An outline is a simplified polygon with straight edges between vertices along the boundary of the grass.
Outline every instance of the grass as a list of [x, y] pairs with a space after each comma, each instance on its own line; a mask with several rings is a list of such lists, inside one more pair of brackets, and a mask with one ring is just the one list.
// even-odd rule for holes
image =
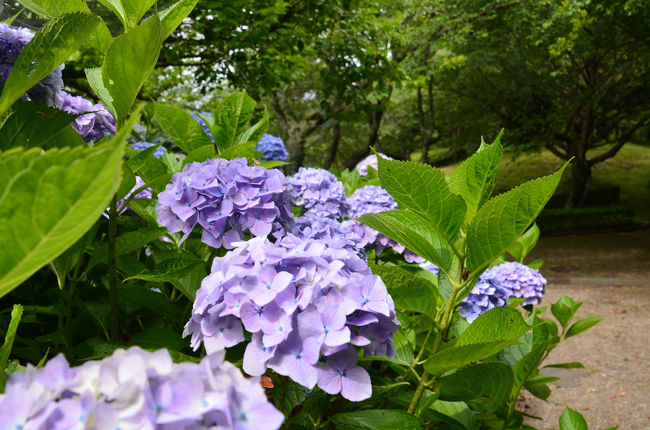
[[[609, 185], [615, 185], [620, 187], [620, 203], [634, 209], [636, 218], [641, 221], [650, 221], [650, 148], [632, 144], [626, 144], [616, 156], [594, 166], [592, 173], [592, 186], [596, 188]], [[562, 165], [563, 161], [546, 150], [538, 152], [523, 154], [513, 159], [513, 154], [504, 154], [499, 170], [495, 194], [506, 191], [523, 182], [552, 173]], [[568, 171], [564, 175], [559, 190], [568, 190], [570, 176]], [[451, 174], [458, 164], [440, 167], [447, 175]]]

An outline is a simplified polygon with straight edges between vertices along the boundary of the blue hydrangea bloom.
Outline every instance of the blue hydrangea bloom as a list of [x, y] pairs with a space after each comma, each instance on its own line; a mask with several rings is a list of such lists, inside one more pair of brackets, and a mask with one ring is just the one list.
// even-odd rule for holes
[[393, 336], [397, 328], [394, 305], [381, 279], [371, 273], [366, 262], [353, 251], [321, 240], [299, 238], [289, 234], [274, 243], [264, 238], [256, 238], [240, 243], [223, 257], [215, 258], [210, 275], [203, 280], [196, 296], [190, 321], [186, 324], [184, 335], [191, 335], [191, 344], [196, 350], [202, 343], [208, 353], [219, 351], [245, 341], [244, 329], [253, 335], [244, 353], [243, 370], [250, 375], [261, 375], [269, 368], [310, 389], [317, 385], [330, 394], [341, 394], [350, 401], [361, 401], [371, 396], [370, 376], [357, 363], [356, 347], [363, 347], [365, 354], [394, 357]]
[[284, 161], [289, 161], [289, 154], [282, 139], [278, 137], [269, 134], [265, 134], [257, 144], [255, 150], [263, 153], [260, 160], [271, 161], [269, 160]]
[[356, 253], [365, 258], [364, 248], [359, 245], [360, 239], [352, 233], [341, 223], [336, 220], [329, 218], [310, 215], [305, 215], [294, 220], [295, 224], [291, 232], [295, 236], [306, 239], [317, 239], [325, 242], [330, 246], [337, 248], [345, 248]]
[[540, 303], [545, 292], [547, 281], [538, 271], [518, 262], [506, 262], [492, 268], [492, 270], [498, 281], [504, 288], [510, 291], [510, 297], [526, 298], [522, 305], [535, 305]]
[[288, 178], [288, 189], [291, 195], [292, 204], [303, 208], [303, 215], [315, 215], [321, 217], [326, 217], [336, 219], [341, 219], [347, 214], [348, 210], [344, 188], [343, 184], [331, 173], [324, 169], [316, 168], [307, 168], [301, 167], [297, 173], [292, 177]]
[[[133, 149], [141, 151], [149, 148], [158, 144], [161, 138], [157, 138], [158, 142], [152, 142], [138, 141], [130, 145]], [[154, 157], [159, 158], [168, 150], [162, 145], [156, 149], [153, 154]]]
[[183, 241], [197, 224], [203, 228], [202, 241], [215, 248], [233, 248], [232, 242], [241, 241], [245, 232], [255, 236], [266, 236], [272, 232], [275, 223], [288, 226], [293, 221], [284, 175], [278, 170], [269, 170], [259, 166], [248, 166], [245, 158], [237, 158], [232, 160], [214, 159], [187, 164], [183, 170], [172, 175], [172, 182], [159, 194], [156, 209], [159, 223], [167, 227], [170, 232], [184, 232]]
[[[29, 29], [20, 27], [14, 27], [4, 23], [0, 23], [0, 84], [3, 84], [8, 78], [12, 68], [16, 61], [20, 53], [33, 37], [34, 35]], [[26, 95], [28, 99], [42, 104], [53, 105], [55, 97], [63, 87], [62, 72], [64, 66], [62, 65], [47, 76], [33, 87], [27, 91]]]
[[0, 394], [0, 429], [79, 429], [84, 428], [113, 429], [206, 428], [275, 430], [281, 426], [284, 416], [267, 400], [258, 378], [245, 378], [235, 366], [225, 361], [223, 352], [206, 357], [199, 363], [174, 363], [166, 349], [150, 353], [136, 346], [126, 350], [118, 349], [111, 356], [99, 361], [88, 361], [77, 367], [70, 367], [63, 355], [59, 354], [39, 369], [28, 364], [26, 371], [12, 374], [7, 383], [4, 394]]
[[73, 121], [72, 126], [81, 136], [87, 142], [96, 142], [108, 135], [114, 135], [116, 131], [116, 127], [114, 118], [105, 108], [102, 104], [94, 104], [90, 101], [81, 97], [73, 96], [64, 91], [60, 91], [56, 96], [56, 100], [58, 108], [69, 113], [77, 115], [82, 114]]
[[469, 295], [459, 304], [458, 312], [471, 323], [481, 314], [497, 306], [501, 307], [505, 306], [507, 301], [511, 294], [510, 290], [502, 285], [492, 269], [487, 269], [479, 278]]

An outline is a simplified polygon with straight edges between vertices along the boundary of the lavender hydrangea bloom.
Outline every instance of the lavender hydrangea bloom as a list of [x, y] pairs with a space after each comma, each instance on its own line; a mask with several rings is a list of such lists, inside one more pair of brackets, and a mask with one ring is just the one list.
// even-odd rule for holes
[[[131, 147], [136, 150], [142, 151], [158, 144], [160, 140], [164, 140], [164, 138], [159, 138], [155, 140], [157, 141], [151, 142], [139, 141], [132, 144], [131, 143]], [[160, 158], [168, 150], [163, 146], [161, 145], [154, 151], [153, 156], [156, 158]]]
[[435, 275], [439, 275], [439, 267], [432, 263], [428, 261], [426, 261], [418, 265], [423, 269], [431, 272]]
[[[5, 23], [0, 23], [0, 84], [3, 84], [8, 78], [12, 68], [16, 61], [20, 53], [33, 37], [33, 33], [27, 28], [11, 26]], [[64, 66], [62, 65], [47, 76], [26, 92], [29, 99], [42, 104], [52, 105], [55, 97], [63, 86], [62, 73]]]
[[203, 228], [202, 241], [211, 246], [233, 248], [232, 242], [241, 240], [247, 231], [254, 236], [267, 236], [272, 230], [275, 223], [289, 225], [293, 219], [290, 208], [284, 175], [277, 170], [268, 170], [259, 166], [249, 167], [244, 157], [228, 161], [223, 159], [211, 159], [201, 163], [191, 163], [172, 176], [172, 183], [167, 185], [164, 191], [159, 194], [156, 209], [158, 216], [158, 222], [168, 228], [170, 232], [184, 232], [183, 241], [197, 224]]
[[269, 134], [265, 134], [257, 144], [255, 150], [263, 153], [261, 160], [270, 161], [270, 160], [285, 161], [285, 162], [289, 160], [289, 154], [282, 139], [278, 137]]
[[510, 297], [526, 298], [522, 305], [535, 305], [540, 303], [545, 291], [547, 281], [538, 271], [518, 262], [505, 262], [492, 268], [493, 272], [501, 286], [510, 291]]
[[94, 104], [90, 101], [81, 97], [75, 97], [64, 91], [57, 93], [57, 106], [62, 110], [72, 114], [84, 114], [77, 117], [71, 125], [82, 137], [87, 142], [97, 142], [105, 136], [115, 134], [116, 130], [115, 125], [115, 121], [111, 114], [100, 104]]
[[330, 246], [337, 248], [344, 248], [364, 256], [365, 254], [362, 247], [359, 247], [360, 238], [350, 231], [341, 223], [330, 218], [321, 217], [310, 215], [305, 215], [294, 220], [295, 224], [291, 233], [299, 238], [312, 239], [317, 239], [325, 242]]
[[0, 394], [0, 429], [39, 429], [124, 428], [153, 429], [182, 428], [269, 429], [279, 429], [284, 417], [267, 399], [257, 378], [246, 379], [235, 366], [223, 361], [224, 353], [219, 353], [206, 357], [199, 363], [173, 363], [167, 350], [148, 352], [137, 347], [126, 350], [120, 349], [101, 361], [89, 361], [78, 367], [71, 368], [61, 353], [39, 370], [28, 364], [26, 373], [15, 373], [10, 376], [4, 394]]
[[303, 214], [340, 219], [346, 215], [348, 210], [347, 206], [345, 193], [343, 184], [332, 174], [326, 170], [317, 168], [307, 168], [301, 167], [297, 173], [292, 177], [288, 178], [288, 188], [291, 194], [292, 204], [303, 207]]
[[[349, 211], [349, 216], [355, 218], [368, 213], [378, 213], [398, 209], [398, 204], [386, 190], [379, 186], [371, 185], [367, 185], [356, 190], [347, 200]], [[371, 228], [366, 226], [359, 222], [354, 220], [350, 220], [345, 223], [345, 227], [361, 238], [360, 246], [375, 245], [377, 255], [381, 254], [383, 250], [390, 247], [396, 252], [404, 255], [405, 260], [410, 263], [422, 263], [424, 259], [393, 240]]]
[[[376, 154], [372, 154], [367, 157], [358, 163], [355, 168], [360, 175], [360, 176], [364, 177], [368, 175], [368, 168], [370, 167], [378, 171], [378, 162]], [[389, 157], [384, 154], [380, 153], [383, 158], [392, 160], [393, 158]]]
[[492, 308], [505, 306], [508, 299], [510, 297], [511, 291], [500, 283], [492, 269], [488, 269], [482, 273], [469, 295], [460, 303], [458, 311], [460, 315], [464, 317], [471, 323], [481, 314]]
[[[336, 244], [289, 234], [274, 243], [264, 238], [256, 238], [240, 243], [223, 257], [215, 258], [210, 275], [204, 279], [196, 295], [191, 318], [185, 327], [184, 336], [191, 335], [191, 344], [196, 350], [202, 343], [208, 353], [219, 351], [244, 340], [243, 329], [253, 334], [244, 354], [243, 370], [256, 377], [269, 368], [311, 389], [317, 384], [331, 394], [341, 393], [347, 399], [358, 401], [370, 397], [370, 379], [366, 371], [357, 365], [355, 346], [363, 347], [366, 355], [383, 355], [393, 358], [395, 353], [392, 342], [397, 326], [393, 301], [380, 278], [372, 275], [365, 261], [352, 251]], [[347, 376], [333, 377], [332, 372], [347, 372]]]
[[212, 115], [211, 113], [206, 111], [207, 112], [200, 112], [200, 116], [194, 112], [189, 113], [201, 126], [212, 142], [214, 143], [215, 141], [210, 129], [204, 120], [201, 116], [206, 117], [210, 119], [212, 119]]

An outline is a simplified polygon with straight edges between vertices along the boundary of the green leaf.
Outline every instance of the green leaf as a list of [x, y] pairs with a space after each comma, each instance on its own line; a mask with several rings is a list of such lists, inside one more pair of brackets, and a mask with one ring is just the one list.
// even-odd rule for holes
[[191, 259], [189, 260], [176, 258], [163, 261], [156, 266], [156, 272], [152, 274], [153, 273], [144, 272], [134, 276], [125, 279], [125, 281], [136, 279], [154, 282], [171, 282], [190, 273], [192, 269], [203, 264], [199, 259], [199, 261]]
[[90, 34], [99, 23], [100, 19], [88, 13], [74, 13], [62, 15], [48, 22], [36, 33], [34, 37], [23, 49], [12, 67], [11, 72], [5, 83], [0, 100], [0, 117], [6, 113], [10, 107], [18, 98], [57, 68], [77, 50], [88, 38]]
[[[154, 227], [145, 227], [122, 234], [116, 238], [116, 255], [128, 253], [141, 248], [147, 244], [161, 237], [167, 232], [166, 228]], [[108, 243], [103, 243], [95, 249], [85, 270], [87, 272], [100, 263], [106, 263], [108, 260]]]
[[26, 151], [11, 150], [0, 154], [0, 296], [4, 295], [41, 267], [59, 255], [78, 240], [94, 223], [107, 206], [120, 184], [121, 164], [126, 138], [130, 129], [130, 124], [110, 141], [92, 148], [55, 149], [44, 152], [38, 149]]
[[541, 233], [539, 227], [534, 223], [531, 227], [510, 246], [507, 250], [518, 262], [523, 263], [526, 257], [535, 246], [536, 245]]
[[363, 215], [359, 221], [380, 232], [421, 256], [439, 266], [442, 271], [449, 272], [455, 257], [448, 243], [439, 231], [432, 226], [429, 222], [409, 209], [401, 209], [397, 210]]
[[551, 305], [551, 312], [560, 323], [563, 329], [566, 329], [568, 325], [571, 321], [579, 308], [582, 304], [582, 302], [577, 302], [573, 301], [569, 296], [563, 295], [560, 299]]
[[565, 409], [560, 417], [559, 422], [559, 426], [560, 430], [588, 430], [587, 422], [582, 415], [578, 412], [572, 409], [565, 405]]
[[219, 152], [219, 157], [227, 160], [231, 160], [235, 158], [245, 158], [249, 160], [255, 156], [256, 150], [255, 152], [256, 143], [252, 142], [239, 145], [232, 146], [226, 149]]
[[115, 109], [113, 105], [113, 99], [111, 95], [105, 85], [102, 75], [102, 68], [88, 68], [84, 70], [84, 71], [89, 84], [92, 89], [95, 93], [100, 99], [106, 108], [111, 114], [114, 117], [116, 117]]
[[124, 26], [125, 30], [129, 31], [137, 25], [140, 20], [153, 4], [155, 0], [98, 0], [98, 2], [112, 11], [120, 20]]
[[243, 133], [252, 117], [257, 103], [243, 91], [231, 95], [220, 103], [213, 115], [215, 122], [215, 126], [213, 130], [213, 134], [218, 150], [221, 151], [235, 144], [239, 135]]
[[585, 368], [583, 364], [579, 362], [568, 362], [566, 363], [562, 363], [546, 365], [543, 367], [548, 368], [553, 368], [572, 369], [580, 369]]
[[186, 164], [194, 162], [202, 162], [208, 159], [215, 158], [215, 147], [211, 142], [210, 144], [198, 148], [189, 153], [187, 157], [183, 161], [182, 166], [184, 167]]
[[414, 360], [413, 347], [401, 330], [398, 330], [394, 335], [393, 342], [396, 352], [395, 357], [392, 361], [403, 366], [410, 366]]
[[260, 120], [237, 137], [237, 142], [236, 140], [235, 145], [239, 145], [244, 144], [250, 142], [258, 142], [263, 136], [267, 129], [269, 120], [269, 116], [268, 111], [265, 106], [263, 116]]
[[[107, 104], [112, 104], [115, 111], [116, 119], [119, 123], [124, 121], [143, 84], [154, 68], [159, 55], [161, 44], [161, 29], [160, 22], [156, 16], [129, 31], [115, 38], [106, 52], [102, 68], [102, 81], [111, 99]], [[100, 88], [97, 94], [104, 102], [103, 92]]]
[[164, 317], [171, 318], [176, 318], [180, 317], [180, 310], [171, 302], [160, 293], [152, 290], [147, 286], [145, 287], [132, 285], [122, 286], [118, 288], [118, 296], [121, 301], [128, 303], [129, 306], [133, 307], [149, 309]]
[[184, 340], [178, 332], [164, 327], [151, 327], [144, 330], [133, 335], [132, 338], [131, 343], [147, 349], [158, 349], [165, 348], [172, 350], [180, 351], [186, 346]]
[[47, 149], [55, 147], [74, 146], [86, 146], [86, 142], [81, 137], [70, 125], [75, 116], [63, 111], [58, 111], [51, 107], [31, 102], [17, 101], [12, 107], [0, 129], [0, 150], [4, 151], [11, 148], [20, 146], [26, 149], [36, 147]]
[[214, 149], [214, 145], [199, 123], [187, 112], [179, 108], [161, 103], [155, 103], [155, 112], [154, 117], [166, 136], [188, 155], [195, 150], [207, 146], [212, 146]]
[[[85, 1], [73, 0], [20, 0], [20, 3], [33, 12], [44, 17], [52, 19], [67, 13], [79, 12], [90, 13], [91, 12]], [[95, 29], [91, 35], [89, 42], [96, 48], [103, 53], [112, 40], [111, 34], [103, 20], [100, 19], [99, 25]]]
[[578, 321], [571, 326], [567, 331], [565, 335], [565, 339], [579, 334], [589, 329], [597, 324], [604, 319], [600, 317], [588, 317]]
[[13, 347], [13, 344], [16, 334], [23, 312], [23, 307], [19, 304], [14, 304], [12, 310], [11, 315], [11, 319], [6, 333], [4, 342], [0, 350], [0, 370], [4, 370], [7, 365], [8, 360]]
[[474, 415], [469, 407], [463, 402], [449, 402], [441, 400], [436, 400], [431, 406], [428, 412], [438, 420], [443, 422], [451, 426], [456, 429], [465, 430], [476, 430], [479, 428]]
[[429, 165], [417, 162], [406, 162], [386, 159], [378, 155], [379, 177], [382, 185], [395, 199], [401, 209], [410, 209], [427, 220], [435, 226], [450, 243], [454, 243], [465, 216], [466, 207], [462, 197], [452, 193], [442, 171]]
[[488, 199], [491, 195], [496, 183], [498, 167], [502, 157], [502, 147], [500, 143], [500, 133], [494, 143], [481, 149], [461, 163], [451, 176], [449, 185], [452, 192], [461, 196], [465, 201], [467, 208], [465, 216], [464, 224], [469, 224], [479, 209]]
[[491, 199], [478, 211], [467, 231], [467, 267], [472, 272], [484, 267], [510, 247], [535, 219], [553, 194], [568, 163], [554, 174], [531, 181], [521, 185], [508, 192]]
[[162, 38], [163, 40], [167, 39], [182, 22], [185, 17], [187, 17], [194, 8], [198, 2], [198, 0], [181, 0], [160, 12], [159, 17], [161, 21], [162, 29]]
[[551, 393], [551, 389], [549, 388], [547, 384], [528, 384], [527, 382], [524, 386], [532, 395], [542, 400], [547, 400]]
[[505, 404], [509, 397], [511, 392], [514, 379], [512, 371], [508, 365], [496, 362], [483, 363], [460, 369], [456, 372], [440, 379], [439, 391], [441, 400], [452, 401], [462, 401], [475, 399], [481, 397], [485, 397], [489, 398], [499, 405]]
[[373, 273], [381, 277], [385, 284], [395, 304], [396, 309], [403, 311], [417, 312], [433, 319], [437, 315], [435, 287], [428, 281], [421, 277], [417, 276], [395, 266], [373, 265], [371, 268]]
[[337, 429], [361, 429], [384, 430], [393, 430], [397, 429], [404, 430], [420, 430], [422, 426], [422, 422], [413, 415], [401, 410], [384, 410], [378, 409], [376, 410], [363, 410], [344, 413], [340, 413], [330, 417], [329, 420], [335, 424]]
[[529, 338], [530, 342], [530, 348], [512, 367], [514, 378], [514, 382], [513, 389], [511, 393], [511, 399], [517, 397], [522, 387], [533, 373], [536, 372], [538, 367], [542, 361], [548, 345], [549, 339], [549, 332], [547, 324], [537, 324], [533, 330], [533, 336]]

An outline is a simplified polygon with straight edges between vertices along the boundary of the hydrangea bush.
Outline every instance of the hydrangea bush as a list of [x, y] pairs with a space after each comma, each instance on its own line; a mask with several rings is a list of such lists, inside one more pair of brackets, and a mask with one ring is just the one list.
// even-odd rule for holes
[[[550, 307], [555, 320], [538, 315], [546, 282], [539, 272], [522, 264], [539, 236], [533, 221], [555, 190], [564, 169], [492, 198], [502, 148], [499, 142], [483, 146], [449, 177], [431, 166], [374, 156], [378, 172], [364, 168], [381, 187], [360, 188], [359, 171], [341, 182], [326, 170], [302, 168], [292, 179], [267, 168], [254, 148], [284, 157], [277, 141], [265, 136], [269, 118], [245, 92], [234, 93], [219, 102], [203, 123], [177, 107], [155, 102], [146, 108], [147, 128], [172, 143], [159, 155], [144, 141], [128, 147], [131, 131], [144, 109], [133, 103], [156, 63], [163, 41], [190, 11], [192, 0], [179, 0], [159, 15], [154, 7], [140, 16], [130, 7], [115, 18], [126, 27], [114, 40], [101, 18], [89, 12], [58, 13], [37, 33], [0, 23], [0, 116], [13, 115], [0, 128], [17, 137], [0, 151], [0, 189], [0, 298], [14, 308], [0, 314], [4, 342], [0, 348], [0, 428], [231, 428], [235, 429], [342, 428], [529, 428], [514, 405], [522, 388], [545, 400], [551, 391], [539, 366], [556, 344], [597, 324], [594, 317], [571, 323], [580, 304], [564, 296]], [[62, 61], [73, 57], [87, 40], [101, 61], [86, 73], [101, 105], [62, 93]], [[47, 133], [15, 134], [15, 124], [30, 124], [36, 114]], [[56, 102], [58, 108], [80, 115], [74, 118], [41, 105]], [[40, 13], [36, 2], [24, 2], [31, 12]], [[391, 248], [406, 258], [396, 258], [384, 249]], [[509, 254], [519, 262], [500, 264]], [[77, 132], [87, 140], [69, 138]]]
[[282, 139], [279, 137], [268, 134], [265, 134], [256, 145], [255, 150], [263, 153], [260, 160], [270, 161], [271, 160], [289, 162], [289, 154]]

